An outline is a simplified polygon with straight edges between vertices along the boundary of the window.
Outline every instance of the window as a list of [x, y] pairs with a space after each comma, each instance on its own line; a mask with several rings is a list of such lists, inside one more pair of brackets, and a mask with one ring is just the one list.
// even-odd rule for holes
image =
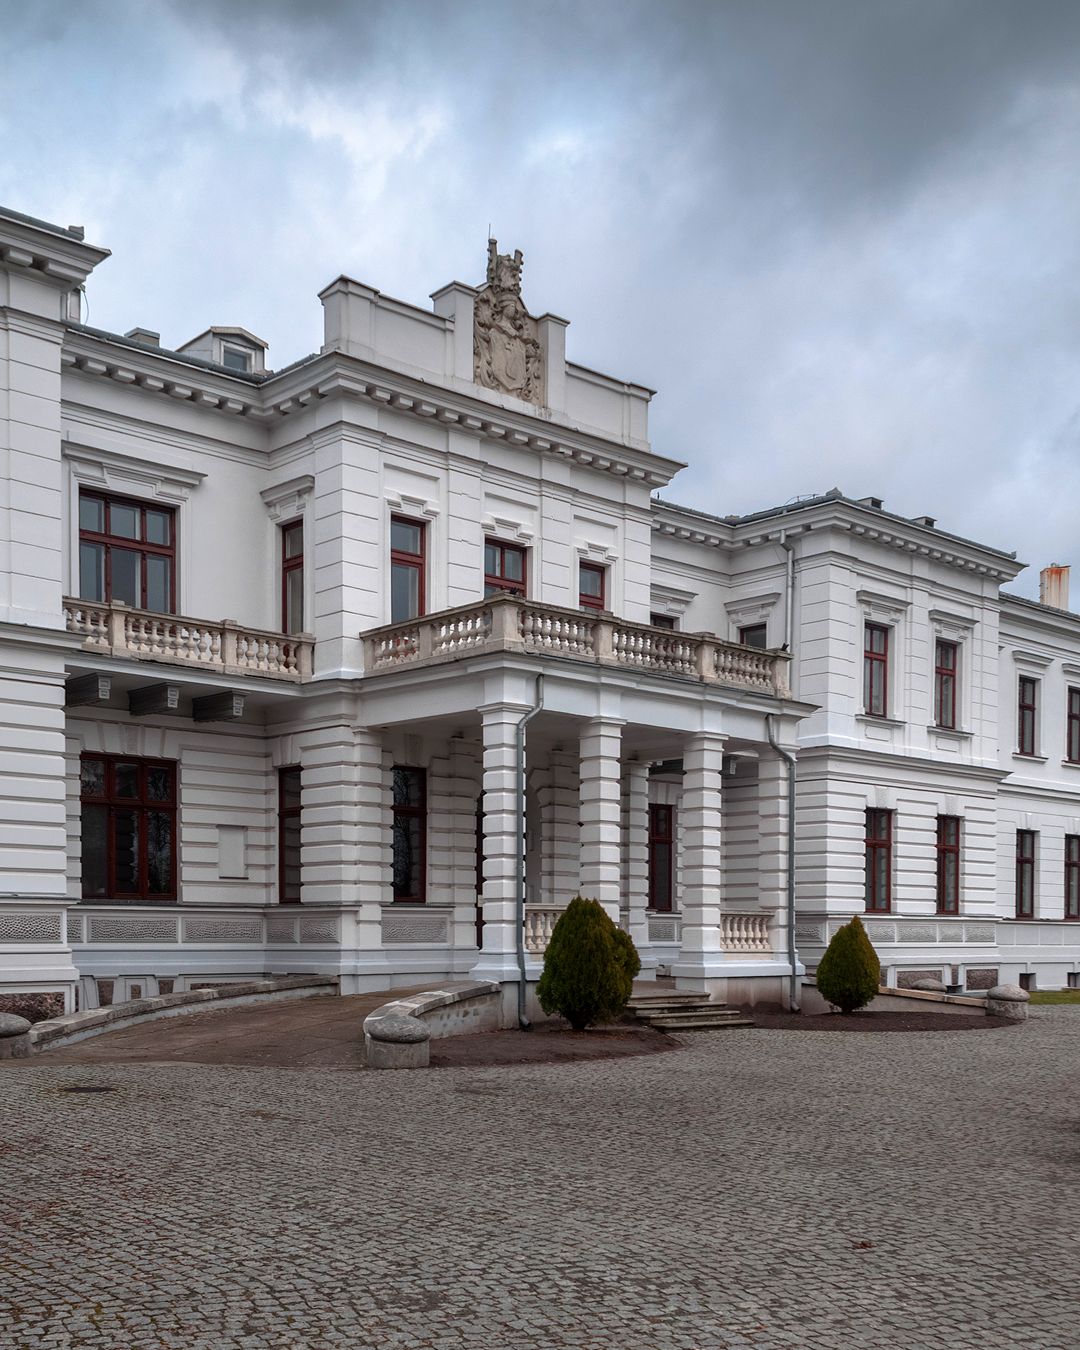
[[425, 527], [423, 523], [395, 516], [391, 518], [391, 622], [400, 622], [421, 616], [425, 611]]
[[278, 831], [279, 903], [299, 903], [301, 899], [301, 819], [302, 779], [300, 766], [289, 766], [278, 769]]
[[676, 630], [677, 626], [675, 617], [670, 615], [655, 612], [650, 614], [650, 622], [651, 626], [672, 631]]
[[1032, 756], [1036, 755], [1037, 733], [1036, 725], [1038, 681], [1032, 677], [1020, 676], [1018, 686], [1018, 754]]
[[864, 710], [867, 715], [887, 717], [889, 631], [886, 627], [867, 623], [864, 632]]
[[1018, 830], [1016, 836], [1016, 884], [1015, 905], [1017, 918], [1034, 918], [1036, 832], [1029, 830]]
[[935, 657], [934, 716], [935, 725], [940, 728], [955, 729], [957, 725], [956, 718], [956, 686], [958, 646], [954, 642], [938, 639], [936, 642]]
[[1080, 836], [1066, 834], [1065, 841], [1064, 885], [1064, 919], [1075, 921], [1080, 920]]
[[296, 521], [281, 527], [282, 613], [282, 632], [295, 635], [304, 631], [304, 560], [303, 521]]
[[426, 867], [426, 776], [424, 769], [395, 766], [392, 771], [393, 823], [393, 888], [395, 901], [421, 903], [425, 901]]
[[251, 372], [251, 353], [240, 348], [225, 345], [222, 349], [222, 365], [231, 370], [245, 372]]
[[1070, 687], [1067, 691], [1067, 758], [1069, 762], [1080, 763], [1080, 689]]
[[762, 623], [740, 627], [738, 640], [741, 645], [762, 649], [767, 649], [767, 624]]
[[176, 899], [176, 763], [105, 755], [84, 755], [81, 760], [82, 892], [83, 899], [163, 901]]
[[648, 899], [650, 909], [662, 912], [671, 912], [673, 908], [675, 835], [674, 830], [674, 807], [666, 805], [649, 805], [648, 861]]
[[495, 541], [485, 541], [485, 597], [502, 592], [526, 596], [526, 552], [524, 548]]
[[175, 613], [175, 521], [172, 509], [82, 491], [79, 498], [79, 590], [81, 599], [100, 602], [120, 601], [134, 607], [160, 613]]
[[892, 812], [887, 810], [869, 809], [865, 812], [865, 909], [870, 912], [888, 912], [891, 908], [891, 870]]
[[960, 914], [960, 848], [961, 826], [960, 818], [953, 816], [937, 816], [937, 877], [936, 890], [937, 912], [941, 914]]
[[605, 599], [606, 583], [606, 568], [597, 564], [582, 561], [579, 565], [579, 604], [581, 608], [604, 611], [606, 607]]

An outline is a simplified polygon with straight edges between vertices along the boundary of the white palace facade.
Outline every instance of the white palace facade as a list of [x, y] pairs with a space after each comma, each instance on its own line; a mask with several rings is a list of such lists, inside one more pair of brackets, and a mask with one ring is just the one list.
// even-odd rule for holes
[[243, 328], [214, 326], [175, 351], [144, 327], [113, 335], [81, 322], [84, 283], [108, 255], [71, 229], [0, 211], [0, 1004], [32, 993], [69, 1009], [269, 974], [332, 973], [345, 993], [474, 976], [503, 982], [508, 1018], [521, 976], [532, 986], [557, 913], [577, 892], [597, 898], [634, 937], [645, 969], [727, 1002], [783, 1002], [841, 922], [862, 913], [891, 983], [931, 976], [974, 990], [1008, 979], [1047, 989], [1080, 982], [1080, 617], [1068, 612], [1066, 576], [1047, 570], [1043, 605], [1003, 591], [1022, 568], [1012, 555], [835, 491], [748, 516], [712, 516], [668, 501], [668, 483], [683, 465], [651, 449], [648, 389], [566, 361], [564, 319], [530, 314], [521, 298], [521, 257], [490, 249], [484, 285], [447, 284], [423, 310], [342, 276], [321, 291], [326, 336], [320, 352], [272, 371], [265, 343]]

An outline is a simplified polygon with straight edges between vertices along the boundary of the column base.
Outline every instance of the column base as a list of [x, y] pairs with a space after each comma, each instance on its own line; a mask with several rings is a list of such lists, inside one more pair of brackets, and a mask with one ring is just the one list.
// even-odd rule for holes
[[476, 962], [470, 968], [468, 976], [472, 979], [495, 981], [501, 983], [517, 983], [520, 977], [520, 972], [516, 953], [481, 952]]
[[[746, 1007], [761, 1006], [787, 1008], [789, 1002], [791, 965], [786, 960], [768, 961], [716, 961], [709, 957], [704, 960], [678, 961], [672, 968], [677, 990], [705, 995], [713, 1002]], [[796, 963], [796, 975], [801, 978], [805, 971], [801, 963]]]

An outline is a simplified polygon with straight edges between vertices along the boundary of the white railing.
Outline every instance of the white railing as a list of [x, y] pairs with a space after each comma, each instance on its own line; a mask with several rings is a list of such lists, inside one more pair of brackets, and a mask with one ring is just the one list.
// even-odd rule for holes
[[107, 604], [65, 598], [64, 608], [67, 631], [84, 637], [84, 649], [122, 657], [189, 666], [196, 666], [232, 674], [255, 674], [278, 679], [298, 681], [311, 677], [314, 641], [308, 634], [296, 636], [246, 628], [228, 619], [217, 623], [133, 609], [119, 602]]
[[721, 916], [721, 939], [723, 951], [738, 952], [771, 953], [768, 927], [769, 915], [762, 913], [726, 913]]
[[512, 595], [498, 595], [476, 604], [372, 630], [364, 634], [366, 670], [381, 671], [427, 660], [455, 658], [485, 651], [509, 650], [562, 657], [758, 691], [781, 698], [790, 698], [788, 653], [762, 650], [726, 642], [708, 633], [688, 634], [528, 601]]
[[524, 942], [526, 954], [541, 955], [546, 949], [553, 930], [563, 910], [557, 907], [528, 905], [525, 909], [524, 932]]

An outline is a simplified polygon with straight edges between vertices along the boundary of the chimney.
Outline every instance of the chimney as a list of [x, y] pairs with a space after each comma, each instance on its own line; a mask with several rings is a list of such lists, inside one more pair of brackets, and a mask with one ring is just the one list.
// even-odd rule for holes
[[126, 338], [142, 344], [156, 347], [160, 346], [160, 333], [143, 327], [136, 327], [123, 334]]
[[1070, 569], [1068, 565], [1051, 564], [1040, 572], [1040, 603], [1057, 609], [1069, 610], [1069, 579]]

